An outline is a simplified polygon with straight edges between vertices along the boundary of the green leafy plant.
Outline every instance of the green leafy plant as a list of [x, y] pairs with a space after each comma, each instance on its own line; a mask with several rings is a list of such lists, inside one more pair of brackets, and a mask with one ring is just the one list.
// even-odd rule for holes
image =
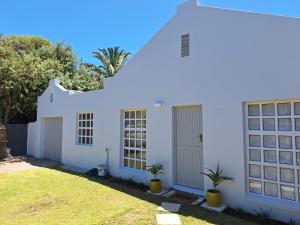
[[154, 176], [154, 180], [157, 180], [157, 176], [161, 174], [163, 174], [163, 166], [160, 164], [153, 164], [150, 166], [148, 166], [147, 171], [150, 173]]
[[255, 214], [260, 220], [264, 222], [269, 219], [271, 218], [271, 211], [273, 210], [269, 209], [264, 209], [260, 207], [257, 209], [255, 209], [253, 210]]
[[234, 181], [234, 178], [225, 176], [222, 175], [223, 171], [220, 168], [218, 164], [216, 171], [215, 169], [215, 171], [211, 169], [205, 169], [209, 171], [208, 173], [202, 172], [201, 173], [209, 178], [212, 182], [214, 189], [213, 187], [213, 191], [217, 192], [216, 187], [220, 184], [225, 181]]
[[287, 224], [290, 225], [299, 225], [299, 223], [297, 223], [294, 219], [290, 218]]

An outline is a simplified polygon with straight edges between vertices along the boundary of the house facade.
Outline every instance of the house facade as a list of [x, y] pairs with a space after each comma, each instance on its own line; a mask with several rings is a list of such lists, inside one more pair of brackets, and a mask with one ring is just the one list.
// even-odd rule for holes
[[29, 125], [28, 153], [38, 157], [51, 158], [73, 166], [90, 169], [106, 162], [108, 153], [109, 171], [112, 175], [147, 183], [151, 177], [145, 170], [146, 166], [155, 163], [162, 163], [165, 172], [161, 177], [164, 188], [172, 187], [201, 194], [212, 187], [211, 183], [199, 173], [205, 168], [216, 168], [219, 163], [225, 175], [233, 177], [235, 182], [227, 182], [219, 186], [226, 204], [234, 208], [239, 207], [250, 212], [259, 207], [272, 209], [272, 217], [286, 221], [291, 218], [300, 220], [300, 34], [300, 19], [199, 6], [196, 0], [191, 0], [179, 6], [176, 14], [125, 66], [115, 77], [107, 79], [103, 90], [82, 93], [64, 89], [57, 80], [52, 80], [43, 95], [38, 98], [37, 121]]

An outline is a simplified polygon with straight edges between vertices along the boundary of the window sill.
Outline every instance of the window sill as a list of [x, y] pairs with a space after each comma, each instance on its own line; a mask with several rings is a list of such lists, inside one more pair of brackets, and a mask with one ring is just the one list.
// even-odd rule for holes
[[263, 205], [263, 206], [276, 208], [281, 210], [290, 211], [299, 212], [300, 208], [300, 202], [294, 201], [284, 200], [266, 196], [259, 196], [255, 194], [247, 194], [244, 199], [245, 201], [245, 202], [257, 205]]
[[89, 147], [93, 147], [93, 144], [80, 144], [76, 143], [77, 146]]

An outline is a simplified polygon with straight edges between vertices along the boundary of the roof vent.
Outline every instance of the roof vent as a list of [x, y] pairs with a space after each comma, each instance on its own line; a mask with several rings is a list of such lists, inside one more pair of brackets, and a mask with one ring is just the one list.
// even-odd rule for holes
[[190, 52], [190, 35], [188, 34], [184, 34], [186, 35], [182, 35], [181, 38], [181, 57], [184, 57], [189, 56]]

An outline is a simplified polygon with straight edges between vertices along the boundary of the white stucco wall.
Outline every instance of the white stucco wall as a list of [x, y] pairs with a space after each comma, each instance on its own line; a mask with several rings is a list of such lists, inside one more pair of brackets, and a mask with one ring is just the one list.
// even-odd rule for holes
[[[106, 158], [105, 147], [110, 148], [110, 172], [114, 175], [126, 178], [134, 176], [137, 181], [148, 182], [150, 176], [146, 173], [136, 173], [120, 167], [120, 112], [124, 109], [143, 108], [147, 110], [147, 162], [161, 162], [164, 166], [165, 172], [162, 178], [164, 186], [173, 186], [174, 180], [172, 154], [173, 150], [172, 125], [172, 107], [186, 105], [203, 105], [203, 134], [204, 168], [214, 168], [219, 162], [225, 174], [235, 178], [235, 183], [228, 182], [220, 187], [224, 195], [224, 202], [233, 207], [240, 207], [250, 211], [259, 206], [273, 207], [272, 213], [274, 217], [286, 220], [291, 217], [300, 219], [300, 204], [263, 198], [254, 198], [246, 193], [244, 134], [243, 121], [243, 103], [249, 101], [300, 98], [299, 84], [300, 80], [300, 20], [290, 18], [196, 6], [193, 0], [179, 7], [176, 14], [130, 61], [114, 78], [106, 79], [105, 90], [77, 94], [63, 89], [52, 82], [47, 90], [38, 100], [37, 132], [40, 137], [37, 144], [40, 148], [36, 156], [43, 157], [43, 117], [63, 116], [62, 162], [88, 169], [105, 162]], [[94, 146], [76, 145], [76, 112], [94, 112]], [[190, 57], [180, 58], [180, 44], [181, 34], [190, 33]], [[158, 99], [164, 100], [164, 106], [160, 109], [154, 108], [153, 104]], [[205, 190], [212, 186], [205, 179]], [[51, 92], [54, 94], [54, 103], [49, 101]]]

